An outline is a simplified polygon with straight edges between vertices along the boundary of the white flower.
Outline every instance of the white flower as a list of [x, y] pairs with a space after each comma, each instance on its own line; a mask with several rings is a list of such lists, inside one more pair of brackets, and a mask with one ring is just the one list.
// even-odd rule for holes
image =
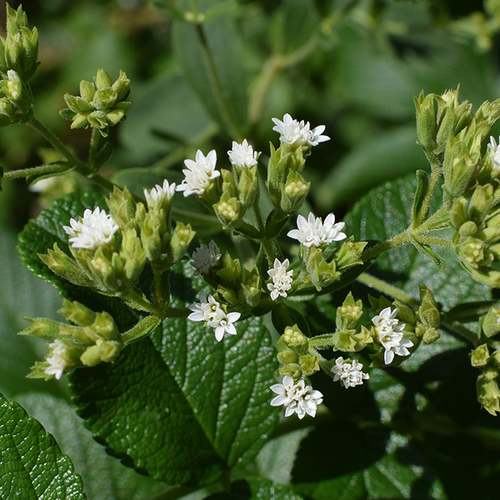
[[169, 203], [172, 199], [176, 190], [176, 183], [169, 184], [168, 180], [164, 180], [163, 185], [157, 185], [150, 190], [144, 189], [144, 195], [149, 209], [152, 210], [161, 208], [164, 203]]
[[208, 326], [215, 328], [215, 336], [217, 341], [219, 342], [223, 339], [225, 332], [229, 335], [236, 335], [237, 333], [234, 323], [241, 317], [241, 313], [237, 312], [226, 313], [223, 309], [219, 307], [215, 312], [215, 313], [212, 317], [208, 322]]
[[200, 275], [207, 274], [210, 269], [214, 267], [221, 258], [221, 254], [219, 249], [215, 242], [211, 240], [208, 246], [202, 243], [198, 248], [196, 248], [192, 255], [193, 260], [189, 263], [196, 269], [195, 274]]
[[384, 363], [387, 365], [393, 362], [395, 354], [399, 356], [406, 356], [410, 354], [409, 348], [413, 346], [413, 342], [403, 336], [403, 330], [406, 324], [401, 324], [396, 317], [398, 311], [397, 308], [393, 310], [388, 306], [372, 319], [377, 334], [378, 340], [385, 349], [384, 358]]
[[64, 356], [66, 352], [66, 344], [62, 341], [57, 339], [48, 346], [51, 351], [49, 356], [45, 360], [50, 364], [44, 371], [45, 374], [50, 375], [54, 375], [56, 379], [60, 380], [64, 372], [64, 370], [67, 365], [67, 361]]
[[109, 243], [112, 239], [114, 234], [119, 228], [110, 215], [103, 210], [96, 208], [93, 212], [89, 209], [86, 209], [82, 218], [77, 222], [74, 218], [70, 219], [70, 226], [63, 226], [64, 231], [70, 236], [69, 240], [73, 248], [82, 248], [90, 250], [94, 250], [101, 245]]
[[321, 218], [316, 218], [311, 212], [306, 220], [302, 215], [298, 215], [297, 220], [297, 225], [298, 229], [291, 230], [286, 234], [291, 238], [296, 239], [306, 247], [322, 247], [334, 241], [339, 241], [346, 238], [346, 234], [340, 231], [345, 227], [345, 222], [335, 223], [335, 217], [333, 213], [329, 214], [323, 223]]
[[310, 128], [310, 123], [302, 121], [300, 122], [294, 119], [287, 113], [283, 117], [282, 121], [276, 118], [272, 118], [272, 120], [275, 124], [274, 131], [280, 133], [280, 141], [287, 144], [298, 146], [316, 146], [321, 142], [327, 141], [331, 138], [325, 135], [321, 135], [324, 131], [326, 127], [323, 125], [316, 127], [312, 130]]
[[[493, 136], [490, 136], [490, 143], [487, 147], [490, 149], [491, 153], [491, 159], [494, 165], [494, 167], [493, 165], [494, 170], [498, 170], [500, 166], [500, 146], [496, 141]], [[500, 141], [500, 136], [499, 138], [499, 143]]]
[[303, 379], [296, 384], [292, 377], [287, 375], [283, 377], [282, 383], [273, 385], [270, 389], [277, 395], [270, 403], [273, 406], [279, 406], [284, 405], [286, 408], [285, 413], [285, 417], [289, 417], [295, 412], [301, 420], [306, 414], [315, 417], [318, 405], [322, 403], [323, 399], [323, 394], [310, 386], [306, 386]]
[[335, 375], [333, 380], [336, 381], [340, 380], [340, 382], [346, 389], [352, 387], [363, 384], [363, 380], [369, 379], [369, 375], [363, 372], [362, 373], [363, 365], [355, 360], [344, 360], [343, 357], [338, 357], [336, 360], [334, 365], [331, 370]]
[[254, 151], [252, 146], [248, 144], [247, 140], [245, 138], [241, 145], [234, 141], [232, 143], [232, 150], [228, 151], [228, 155], [230, 160], [232, 164], [241, 168], [250, 168], [258, 164], [258, 153]]
[[229, 335], [236, 335], [236, 330], [233, 324], [240, 318], [241, 314], [238, 312], [226, 313], [219, 302], [212, 296], [206, 297], [205, 291], [201, 291], [199, 295], [200, 302], [191, 304], [187, 307], [193, 312], [187, 318], [193, 321], [204, 321], [211, 327], [215, 329], [215, 336], [217, 341], [220, 342], [226, 333]]
[[186, 197], [192, 194], [203, 195], [215, 179], [220, 176], [220, 171], [215, 170], [217, 158], [215, 150], [210, 151], [205, 158], [202, 152], [198, 150], [195, 157], [195, 161], [187, 159], [184, 162], [187, 168], [183, 170], [185, 178], [182, 182], [176, 189], [178, 191], [184, 191], [184, 196]]
[[289, 264], [289, 260], [285, 259], [282, 264], [276, 257], [273, 268], [267, 271], [269, 275], [272, 279], [272, 283], [267, 283], [267, 288], [271, 293], [270, 295], [272, 300], [276, 300], [279, 296], [286, 297], [288, 292], [291, 288], [293, 271], [287, 271]]

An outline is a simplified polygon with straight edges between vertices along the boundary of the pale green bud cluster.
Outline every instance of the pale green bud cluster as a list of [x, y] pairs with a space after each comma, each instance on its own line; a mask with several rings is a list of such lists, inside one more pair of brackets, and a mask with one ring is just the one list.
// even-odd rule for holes
[[72, 121], [71, 128], [74, 129], [91, 127], [98, 130], [103, 137], [107, 137], [109, 127], [118, 124], [124, 117], [130, 106], [130, 102], [126, 100], [130, 91], [130, 81], [124, 72], [120, 71], [118, 78], [113, 82], [106, 71], [99, 69], [93, 83], [84, 80], [80, 81], [80, 96], [73, 96], [65, 93], [64, 99], [68, 107], [60, 111], [61, 116], [65, 119]]
[[277, 357], [281, 365], [279, 372], [282, 376], [288, 375], [297, 380], [303, 379], [305, 376], [309, 376], [319, 371], [320, 367], [317, 354], [313, 350], [309, 348], [309, 340], [302, 332], [296, 323], [295, 325], [286, 327], [278, 343], [280, 350]]
[[305, 165], [305, 156], [311, 149], [303, 146], [297, 148], [283, 142], [277, 150], [271, 143], [271, 156], [269, 161], [268, 170], [267, 185], [271, 199], [275, 207], [285, 214], [291, 214], [297, 211], [302, 205], [310, 189], [310, 183], [305, 181], [301, 174]]
[[16, 10], [12, 9], [7, 2], [6, 7], [7, 24], [6, 27], [6, 38], [0, 37], [0, 72], [5, 79], [10, 69], [15, 71], [23, 82], [27, 83], [35, 71], [39, 63], [37, 62], [38, 54], [38, 34], [36, 26], [31, 31], [28, 27], [28, 21], [26, 13], [23, 11], [21, 6]]
[[498, 378], [500, 374], [500, 351], [495, 350], [491, 355], [487, 344], [481, 344], [475, 349], [471, 351], [470, 359], [472, 366], [481, 370], [482, 374], [478, 377], [476, 387], [477, 389], [478, 401], [484, 409], [494, 416], [500, 411], [500, 388], [498, 382]]
[[73, 302], [63, 299], [63, 308], [58, 311], [64, 318], [73, 324], [68, 324], [42, 318], [28, 319], [30, 326], [21, 332], [20, 335], [31, 335], [53, 341], [57, 341], [62, 351], [55, 353], [52, 348], [43, 362], [36, 362], [29, 377], [49, 379], [55, 376], [50, 373], [51, 359], [56, 355], [61, 364], [61, 370], [66, 373], [80, 367], [91, 367], [104, 362], [113, 362], [118, 356], [123, 347], [121, 336], [113, 319], [107, 312], [94, 312], [79, 302]]
[[455, 250], [463, 266], [475, 279], [493, 287], [500, 287], [500, 272], [495, 267], [495, 263], [500, 261], [500, 189], [494, 182], [483, 185], [478, 185], [473, 191], [470, 197], [459, 197], [454, 200], [450, 212], [450, 219], [455, 231], [452, 241], [455, 246]]

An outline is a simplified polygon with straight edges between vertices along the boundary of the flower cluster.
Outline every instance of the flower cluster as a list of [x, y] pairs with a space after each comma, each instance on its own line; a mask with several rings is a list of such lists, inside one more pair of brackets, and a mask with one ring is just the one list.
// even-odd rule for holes
[[267, 288], [270, 292], [271, 300], [276, 300], [279, 296], [283, 297], [287, 297], [287, 293], [291, 288], [293, 271], [287, 271], [289, 264], [290, 264], [288, 258], [281, 262], [276, 258], [272, 269], [268, 270], [268, 274], [271, 278], [272, 282], [267, 284]]
[[303, 419], [306, 414], [314, 417], [317, 411], [317, 407], [323, 402], [323, 395], [320, 391], [314, 390], [311, 386], [305, 385], [304, 378], [297, 382], [290, 376], [284, 376], [281, 384], [274, 384], [271, 389], [277, 396], [269, 403], [273, 406], [280, 406], [282, 405], [286, 407], [285, 414], [286, 418], [296, 413], [299, 419]]
[[214, 179], [220, 176], [220, 171], [216, 170], [217, 156], [215, 150], [210, 151], [206, 156], [199, 150], [198, 150], [195, 157], [195, 161], [188, 159], [184, 161], [185, 165], [188, 168], [183, 170], [185, 177], [181, 184], [177, 187], [177, 191], [183, 192], [184, 196], [186, 197], [192, 194], [201, 195], [205, 194], [208, 189], [213, 183]]
[[199, 294], [199, 298], [200, 302], [191, 304], [187, 307], [193, 312], [187, 318], [193, 321], [203, 321], [210, 327], [214, 328], [216, 340], [220, 342], [223, 338], [225, 334], [232, 335], [236, 335], [236, 329], [234, 324], [240, 317], [242, 313], [236, 312], [227, 313], [221, 304], [211, 295], [207, 298], [203, 289]]
[[413, 342], [403, 336], [403, 331], [406, 325], [400, 323], [396, 317], [398, 313], [397, 307], [393, 310], [389, 307], [385, 307], [379, 314], [371, 319], [375, 327], [378, 342], [385, 348], [384, 357], [384, 362], [386, 365], [391, 364], [394, 359], [395, 355], [402, 356], [406, 356], [410, 354], [409, 348], [413, 346]]
[[[496, 141], [494, 137], [490, 136], [490, 142], [487, 147], [490, 151], [491, 159], [493, 163], [493, 168], [496, 170], [500, 169], [500, 148]], [[500, 138], [499, 136], [499, 140], [500, 142]]]
[[241, 145], [234, 141], [232, 143], [232, 150], [228, 150], [228, 155], [231, 162], [234, 166], [241, 168], [250, 168], [257, 165], [259, 153], [254, 151], [252, 146], [244, 139]]
[[57, 380], [61, 379], [68, 362], [65, 357], [65, 355], [67, 348], [67, 344], [59, 339], [57, 339], [48, 345], [50, 351], [50, 355], [46, 357], [46, 361], [49, 365], [44, 371], [44, 373], [50, 376], [54, 376]]
[[89, 250], [94, 250], [98, 247], [110, 243], [119, 226], [114, 222], [113, 218], [104, 211], [97, 207], [93, 211], [86, 209], [81, 220], [70, 219], [70, 226], [63, 226], [64, 231], [70, 236], [69, 241], [74, 249], [83, 248]]
[[307, 247], [323, 247], [334, 241], [340, 241], [346, 238], [346, 234], [340, 231], [345, 227], [345, 222], [335, 223], [335, 215], [331, 212], [324, 221], [319, 217], [315, 217], [314, 214], [310, 213], [307, 220], [302, 215], [298, 215], [297, 220], [297, 229], [290, 230], [287, 234], [290, 238], [298, 240], [303, 245]]
[[173, 197], [176, 190], [176, 183], [169, 184], [168, 180], [164, 180], [163, 185], [157, 185], [149, 190], [145, 189], [144, 194], [148, 208], [151, 210], [160, 209], [166, 203], [170, 203]]
[[273, 117], [272, 120], [275, 125], [272, 129], [280, 134], [280, 142], [298, 147], [301, 146], [306, 146], [311, 147], [316, 146], [320, 143], [330, 140], [329, 136], [322, 135], [326, 127], [323, 125], [318, 126], [311, 130], [309, 122], [300, 121], [300, 122], [294, 119], [288, 113], [283, 116], [283, 121]]
[[369, 375], [362, 371], [363, 365], [355, 360], [346, 360], [342, 357], [338, 357], [335, 362], [335, 365], [330, 369], [334, 374], [334, 381], [339, 381], [346, 389], [363, 384], [363, 380], [369, 379]]

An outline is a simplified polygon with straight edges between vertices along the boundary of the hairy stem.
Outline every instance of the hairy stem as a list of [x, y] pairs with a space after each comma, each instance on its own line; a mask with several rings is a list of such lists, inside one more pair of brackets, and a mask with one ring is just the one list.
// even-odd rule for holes
[[56, 164], [48, 164], [30, 168], [27, 168], [9, 171], [4, 173], [3, 180], [11, 180], [16, 179], [23, 178], [34, 175], [55, 174], [59, 174], [63, 172], [67, 171], [71, 169], [66, 166], [66, 168], [61, 169], [61, 164], [54, 163]]
[[367, 273], [362, 273], [357, 277], [357, 281], [358, 281], [368, 286], [368, 287], [395, 298], [409, 305], [418, 305], [421, 303], [412, 296], [399, 288], [392, 285], [374, 276]]

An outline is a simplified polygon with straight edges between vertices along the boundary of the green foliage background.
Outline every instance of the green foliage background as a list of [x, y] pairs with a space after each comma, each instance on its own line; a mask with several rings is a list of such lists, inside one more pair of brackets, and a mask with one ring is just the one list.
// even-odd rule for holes
[[[58, 115], [65, 92], [75, 93], [81, 79], [90, 80], [99, 67], [116, 77], [120, 68], [132, 79], [131, 109], [127, 121], [110, 133], [115, 150], [105, 174], [136, 193], [166, 177], [178, 179], [183, 159], [215, 147], [221, 158], [235, 136], [247, 137], [266, 159], [269, 141], [277, 142], [271, 120], [287, 112], [314, 125], [325, 124], [332, 140], [318, 148], [308, 161], [305, 175], [313, 183], [308, 205], [319, 215], [332, 210], [346, 219], [357, 238], [380, 239], [404, 228], [414, 186], [412, 174], [402, 180], [393, 180], [428, 165], [416, 142], [412, 97], [421, 91], [441, 93], [460, 84], [461, 96], [477, 105], [500, 94], [497, 33], [500, 17], [497, 1], [288, 0], [199, 1], [200, 10], [208, 15], [203, 28], [220, 80], [220, 97], [229, 105], [227, 117], [218, 108], [194, 26], [178, 21], [174, 1], [156, 0], [156, 9], [142, 1], [43, 0], [26, 3], [30, 23], [40, 31], [40, 67], [33, 81], [37, 115], [81, 155], [86, 155], [89, 131], [72, 131]], [[98, 414], [87, 392], [96, 392], [103, 379], [115, 380], [105, 369], [73, 375], [73, 401], [65, 381], [46, 383], [25, 379], [29, 366], [44, 353], [43, 344], [15, 335], [26, 326], [21, 316], [53, 317], [60, 304], [56, 290], [24, 269], [15, 250], [18, 233], [47, 201], [30, 192], [22, 181], [5, 183], [0, 200], [0, 393], [17, 401], [53, 435], [82, 478], [87, 497], [92, 500], [164, 498], [209, 499], [346, 500], [408, 498], [497, 498], [500, 437], [498, 421], [480, 410], [475, 399], [475, 372], [468, 364], [466, 344], [445, 331], [439, 344], [423, 351], [401, 367], [374, 371], [367, 389], [353, 394], [331, 387], [331, 382], [318, 376], [317, 387], [328, 395], [325, 404], [331, 411], [332, 418], [298, 430], [287, 422], [253, 459], [261, 443], [242, 461], [235, 432], [210, 434], [211, 423], [186, 419], [182, 424], [201, 449], [201, 438], [207, 439], [204, 460], [215, 468], [236, 465], [230, 494], [208, 488], [192, 493], [190, 485], [178, 490], [165, 485], [188, 481], [209, 482], [220, 473], [193, 476], [191, 463], [176, 475], [146, 462], [150, 452], [146, 446], [141, 456], [131, 456], [126, 439], [144, 439], [140, 411], [136, 422], [127, 420], [133, 409], [126, 409], [120, 425], [131, 430], [115, 436], [106, 426], [106, 415], [120, 417], [103, 391]], [[379, 260], [373, 274], [415, 295], [421, 282], [431, 285], [445, 310], [463, 300], [485, 301], [491, 293], [452, 265], [441, 276], [425, 258], [404, 247]], [[25, 126], [17, 125], [0, 130], [1, 166], [6, 170], [38, 165], [43, 141]], [[182, 198], [173, 216], [197, 221], [201, 242], [215, 231], [212, 218]], [[162, 397], [171, 397], [175, 387], [185, 385], [178, 402], [190, 413], [200, 400], [190, 399], [184, 372], [152, 388]], [[173, 326], [129, 351], [153, 349], [161, 359], [146, 358], [160, 371], [171, 353], [162, 347], [174, 330]], [[333, 307], [320, 301], [300, 306], [314, 318], [315, 333], [323, 333], [334, 317]], [[24, 259], [37, 269], [35, 252], [44, 250], [33, 222], [21, 242]], [[245, 398], [262, 393], [244, 377], [246, 361], [238, 358], [236, 381], [226, 391], [245, 389]], [[185, 353], [201, 339], [201, 332], [176, 325], [178, 348]], [[2, 401], [1, 428], [6, 436], [11, 412], [28, 427], [33, 425], [14, 404]], [[82, 418], [95, 436], [111, 448], [112, 458], [82, 424]], [[131, 458], [135, 468], [165, 482], [156, 482], [130, 469]], [[62, 456], [49, 439], [47, 443], [55, 462]], [[242, 449], [259, 436], [244, 435]], [[78, 179], [76, 191], [88, 191], [88, 185]], [[255, 355], [265, 366], [269, 351]], [[267, 430], [271, 431], [277, 416], [270, 413]], [[229, 376], [222, 367], [218, 377], [228, 384]], [[366, 288], [357, 284], [358, 297], [366, 296]], [[134, 362], [127, 351], [120, 365]], [[259, 348], [270, 350], [268, 334]], [[125, 365], [123, 377], [136, 368]], [[200, 364], [206, 352], [190, 362]], [[380, 185], [367, 199], [361, 196]], [[238, 351], [237, 340], [228, 349]], [[253, 417], [246, 409], [240, 417]], [[44, 220], [49, 225], [53, 211]], [[266, 396], [256, 406], [267, 404]]]

